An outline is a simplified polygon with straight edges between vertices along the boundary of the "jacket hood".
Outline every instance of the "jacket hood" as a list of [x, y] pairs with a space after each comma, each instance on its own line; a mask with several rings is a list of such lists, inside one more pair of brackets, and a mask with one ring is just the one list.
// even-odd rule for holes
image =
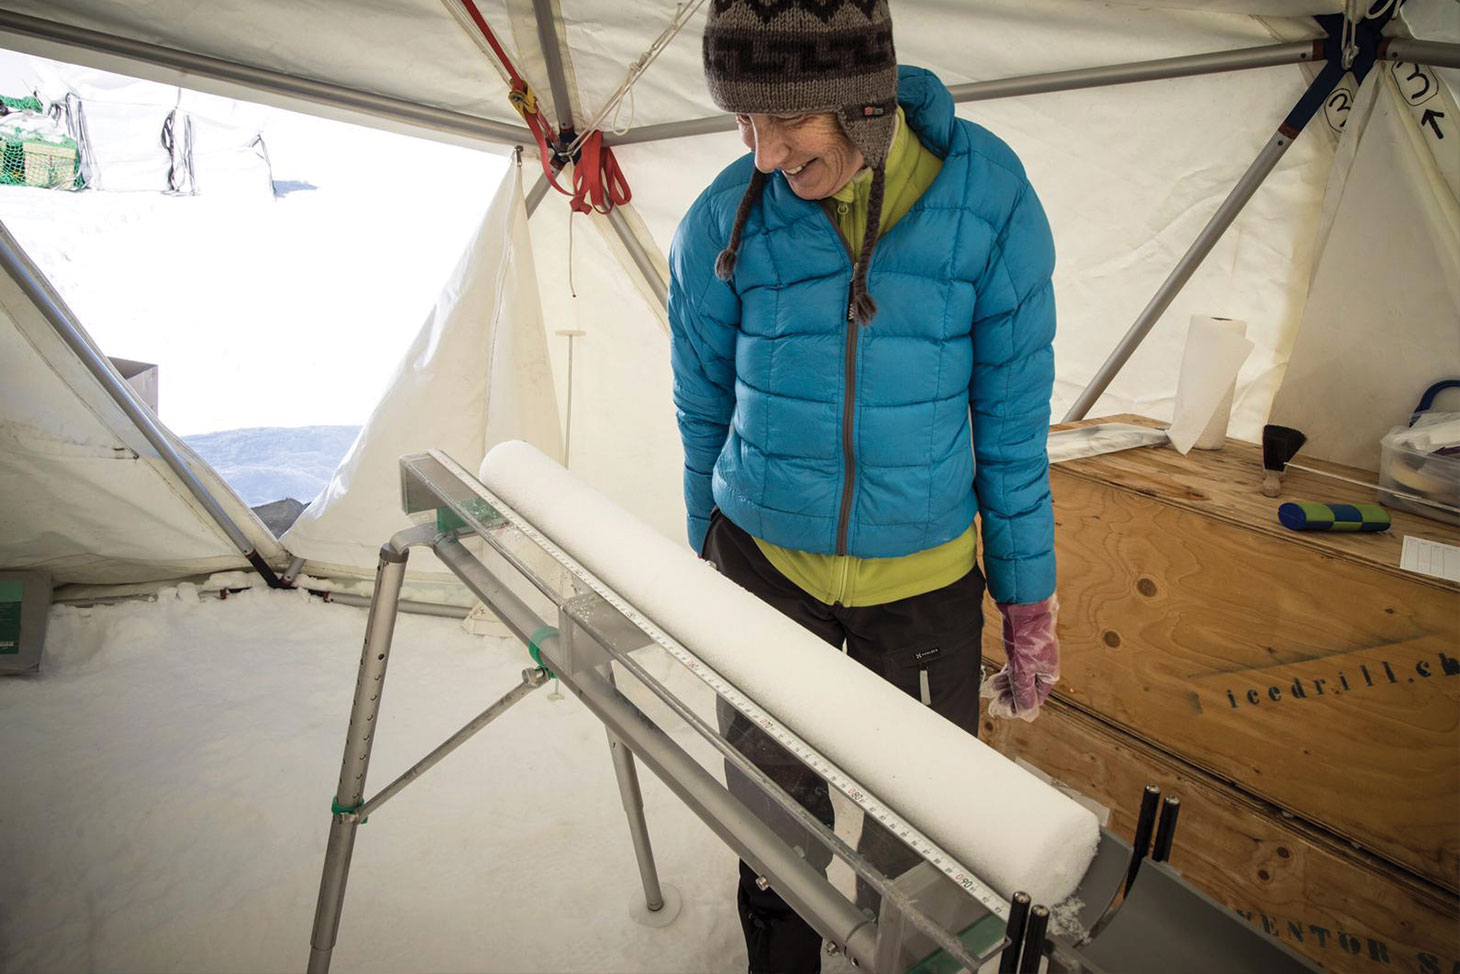
[[898, 80], [898, 101], [904, 110], [909, 124], [927, 148], [941, 158], [946, 158], [952, 150], [956, 118], [954, 101], [947, 87], [930, 70], [912, 66], [900, 66]]

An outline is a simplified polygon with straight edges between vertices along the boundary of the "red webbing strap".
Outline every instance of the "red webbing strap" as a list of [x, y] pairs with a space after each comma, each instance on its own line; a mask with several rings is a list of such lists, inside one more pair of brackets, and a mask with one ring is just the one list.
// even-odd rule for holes
[[610, 149], [602, 145], [602, 133], [595, 131], [583, 141], [573, 175], [573, 188], [571, 192], [558, 183], [552, 163], [558, 156], [552, 145], [551, 131], [536, 107], [536, 98], [530, 87], [518, 72], [473, 0], [458, 0], [512, 79], [508, 95], [509, 101], [522, 118], [537, 142], [544, 173], [550, 185], [560, 193], [571, 198], [571, 206], [574, 211], [586, 213], [596, 211], [606, 215], [615, 206], [631, 201], [631, 191]]
[[611, 149], [602, 145], [602, 132], [595, 131], [583, 141], [579, 160], [574, 169], [573, 180], [574, 189], [572, 207], [575, 211], [585, 213], [593, 211], [606, 215], [615, 206], [629, 203], [633, 196]]
[[557, 182], [551, 161], [556, 155], [550, 145], [548, 135], [550, 130], [544, 122], [540, 113], [535, 110], [535, 100], [525, 81], [516, 81], [509, 93], [509, 100], [517, 110], [532, 133], [539, 149], [539, 155], [545, 176], [551, 186], [565, 196], [574, 196]]

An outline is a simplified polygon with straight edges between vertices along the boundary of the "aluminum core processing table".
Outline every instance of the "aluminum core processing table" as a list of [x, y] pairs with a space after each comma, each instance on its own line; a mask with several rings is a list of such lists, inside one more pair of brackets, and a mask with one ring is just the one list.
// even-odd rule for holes
[[[1098, 853], [1080, 885], [1073, 934], [1048, 931], [1048, 910], [1020, 895], [1007, 899], [726, 680], [444, 454], [434, 451], [401, 459], [403, 509], [418, 523], [382, 546], [330, 828], [312, 939], [309, 971], [329, 970], [358, 826], [410, 783], [523, 697], [556, 678], [604, 724], [648, 912], [666, 906], [643, 811], [635, 760], [642, 762], [774, 890], [856, 966], [879, 972], [1025, 971], [1110, 971], [1312, 971], [1313, 966], [1185, 884], [1167, 864], [1147, 857], [1156, 807], [1153, 800], [1134, 848], [1102, 829]], [[430, 549], [527, 647], [535, 665], [524, 670], [521, 682], [380, 792], [366, 799], [366, 779], [408, 552], [419, 545]], [[844, 841], [743, 755], [696, 707], [714, 696], [727, 701], [843, 796], [903, 839], [920, 857], [913, 868], [891, 876]], [[725, 787], [718, 761], [733, 766], [881, 896], [876, 914], [862, 908]], [[670, 734], [687, 726], [707, 745], [711, 761], [695, 757]], [[650, 674], [643, 653], [665, 654], [678, 668], [667, 678]]]

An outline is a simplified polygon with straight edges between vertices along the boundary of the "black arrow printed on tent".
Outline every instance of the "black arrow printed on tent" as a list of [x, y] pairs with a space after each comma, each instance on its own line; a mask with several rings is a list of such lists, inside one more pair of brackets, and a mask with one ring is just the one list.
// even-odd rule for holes
[[1433, 131], [1438, 139], [1442, 140], [1445, 136], [1438, 123], [1438, 119], [1445, 117], [1445, 113], [1435, 111], [1432, 109], [1426, 109], [1421, 119], [1421, 125], [1428, 125]]

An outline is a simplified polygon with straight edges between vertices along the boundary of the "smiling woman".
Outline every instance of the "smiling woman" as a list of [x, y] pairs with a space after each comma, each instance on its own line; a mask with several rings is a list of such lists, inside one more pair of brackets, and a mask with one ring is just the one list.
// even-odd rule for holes
[[[884, 0], [828, 0], [767, 6], [748, 0], [722, 0], [712, 6], [704, 37], [706, 78], [717, 105], [735, 115], [749, 155], [725, 169], [691, 207], [674, 239], [669, 300], [675, 404], [685, 451], [684, 486], [691, 546], [727, 576], [964, 732], [978, 734], [983, 575], [978, 565], [975, 514], [981, 514], [988, 587], [1000, 609], [1008, 666], [983, 687], [991, 716], [1032, 718], [1058, 678], [1052, 519], [1045, 448], [1053, 374], [1053, 246], [1047, 220], [1015, 154], [987, 130], [956, 118], [950, 93], [930, 72], [897, 64]], [[819, 968], [820, 936], [743, 864], [738, 902], [752, 970], [814, 974]], [[812, 813], [831, 826], [833, 811], [824, 782], [728, 706], [718, 714], [723, 735]], [[857, 848], [894, 876], [915, 862], [898, 839], [869, 820]], [[820, 869], [831, 857], [795, 821], [767, 816]], [[755, 808], [756, 788], [734, 766], [725, 770], [729, 789]], [[857, 905], [875, 911], [879, 897], [859, 884]], [[894, 247], [877, 243], [895, 229]]]
[[785, 176], [792, 191], [802, 199], [817, 200], [829, 197], [843, 188], [866, 164], [863, 154], [851, 141], [833, 112], [784, 115], [754, 114], [736, 114], [741, 140], [753, 151], [756, 169], [767, 174], [778, 170]]

